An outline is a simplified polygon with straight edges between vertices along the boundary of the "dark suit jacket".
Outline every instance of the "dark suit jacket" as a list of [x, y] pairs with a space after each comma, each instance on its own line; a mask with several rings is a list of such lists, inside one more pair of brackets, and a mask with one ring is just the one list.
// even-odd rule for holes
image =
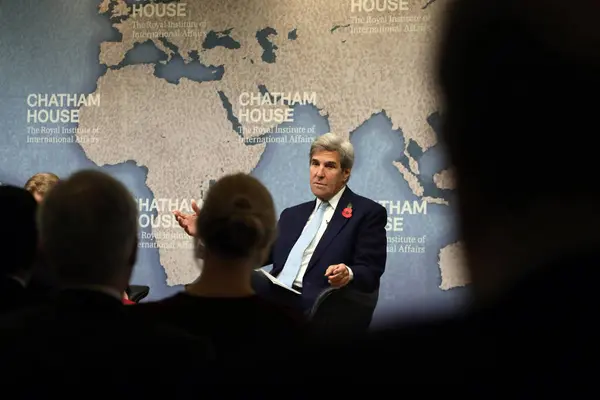
[[[103, 293], [86, 290], [70, 290], [61, 292], [52, 304], [21, 311], [0, 318], [0, 363], [6, 383], [22, 384], [25, 380], [36, 384], [19, 387], [19, 394], [34, 394], [37, 389], [46, 396], [55, 391], [62, 394], [69, 390], [76, 392], [86, 385], [96, 393], [100, 390], [112, 391], [122, 396], [130, 390], [151, 392], [162, 384], [172, 389], [197, 381], [205, 368], [213, 361], [214, 351], [207, 341], [194, 337], [175, 328], [129, 318], [121, 301]], [[122, 374], [125, 369], [132, 374]]]
[[25, 287], [15, 279], [11, 277], [0, 277], [0, 314], [2, 314], [43, 304], [51, 300], [52, 293], [52, 289], [38, 280], [32, 279]]
[[48, 301], [48, 300], [57, 295], [58, 289], [60, 286], [60, 281], [52, 265], [46, 262], [40, 257], [38, 257], [32, 271], [32, 275], [27, 286], [28, 293], [31, 300], [39, 303]]
[[251, 360], [255, 362], [271, 353], [262, 346], [257, 344], [269, 336], [269, 347], [283, 346], [291, 342], [297, 341], [303, 330], [305, 322], [302, 313], [289, 311], [256, 295], [244, 297], [206, 297], [190, 295], [184, 292], [159, 301], [142, 303], [127, 309], [133, 317], [143, 317], [156, 321], [161, 321], [181, 328], [194, 335], [209, 338], [215, 347], [219, 364], [238, 364], [244, 370], [248, 366], [240, 360]]
[[[385, 271], [387, 243], [385, 227], [387, 223], [387, 213], [384, 207], [374, 201], [355, 194], [347, 186], [328, 225], [313, 254], [303, 278], [303, 306], [306, 310], [311, 307], [315, 300], [322, 291], [330, 286], [324, 274], [329, 265], [344, 263], [352, 269], [354, 278], [349, 285], [360, 291], [373, 292], [379, 288], [380, 278]], [[272, 249], [270, 258], [264, 265], [273, 264], [272, 275], [276, 277], [281, 273], [291, 250], [298, 239], [309, 217], [316, 207], [316, 199], [284, 210], [281, 215], [278, 224], [278, 237]], [[352, 203], [352, 216], [346, 219], [342, 214], [342, 210]]]
[[27, 297], [25, 287], [19, 282], [12, 277], [4, 276], [0, 276], [0, 314], [12, 311], [23, 306]]

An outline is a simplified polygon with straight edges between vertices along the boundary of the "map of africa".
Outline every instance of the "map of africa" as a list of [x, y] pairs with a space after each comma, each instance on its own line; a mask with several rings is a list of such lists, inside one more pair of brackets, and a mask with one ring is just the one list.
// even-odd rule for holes
[[256, 176], [272, 191], [278, 211], [312, 198], [308, 183], [308, 153], [312, 139], [329, 131], [351, 138], [357, 155], [349, 186], [358, 193], [381, 203], [388, 210], [388, 257], [376, 318], [394, 314], [454, 311], [462, 305], [469, 280], [463, 265], [461, 244], [454, 229], [452, 209], [453, 176], [438, 145], [439, 113], [431, 70], [443, 1], [399, 0], [216, 1], [158, 2], [117, 0], [61, 2], [62, 7], [43, 5], [28, 0], [4, 6], [0, 17], [10, 33], [0, 46], [12, 58], [3, 66], [2, 91], [3, 143], [0, 182], [22, 185], [33, 172], [52, 171], [64, 177], [78, 168], [100, 168], [125, 182], [137, 199], [140, 213], [140, 252], [132, 282], [151, 286], [150, 301], [171, 295], [200, 274], [192, 256], [191, 241], [175, 223], [171, 212], [176, 209], [191, 212], [192, 199], [201, 205], [204, 192], [222, 175], [242, 171]]

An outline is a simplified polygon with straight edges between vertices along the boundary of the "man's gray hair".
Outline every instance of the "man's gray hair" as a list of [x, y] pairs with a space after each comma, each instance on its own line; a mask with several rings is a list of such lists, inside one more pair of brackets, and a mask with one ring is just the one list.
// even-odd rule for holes
[[342, 169], [352, 169], [354, 162], [354, 149], [351, 142], [341, 136], [334, 133], [326, 133], [315, 140], [311, 145], [309, 161], [311, 160], [315, 152], [326, 151], [338, 152]]
[[41, 242], [49, 262], [55, 266], [60, 279], [69, 284], [109, 285], [118, 279], [130, 273], [137, 246], [138, 213], [134, 198], [124, 185], [113, 177], [99, 171], [86, 170], [75, 173], [67, 179], [56, 184], [43, 201], [38, 217]]

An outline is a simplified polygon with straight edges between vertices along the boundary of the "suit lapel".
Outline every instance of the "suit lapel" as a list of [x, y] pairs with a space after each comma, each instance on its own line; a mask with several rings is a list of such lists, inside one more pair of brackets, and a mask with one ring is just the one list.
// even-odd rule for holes
[[313, 254], [309, 263], [307, 270], [313, 267], [333, 240], [350, 220], [342, 215], [342, 210], [347, 207], [350, 202], [351, 204], [353, 194], [347, 186], [335, 210], [331, 220], [328, 225]]

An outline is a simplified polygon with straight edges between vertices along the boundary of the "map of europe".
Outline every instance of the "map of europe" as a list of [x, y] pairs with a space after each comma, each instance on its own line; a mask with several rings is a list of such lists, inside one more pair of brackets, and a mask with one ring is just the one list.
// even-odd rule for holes
[[232, 0], [161, 2], [112, 0], [64, 2], [50, 6], [27, 0], [3, 5], [0, 17], [9, 34], [0, 44], [6, 57], [2, 62], [2, 120], [0, 182], [21, 185], [35, 172], [50, 171], [65, 176], [79, 168], [100, 168], [124, 182], [136, 197], [140, 214], [139, 257], [132, 282], [151, 286], [149, 300], [167, 297], [198, 277], [199, 270], [192, 256], [192, 241], [174, 222], [172, 210], [190, 211], [192, 199], [201, 204], [205, 191], [221, 176], [236, 172], [247, 172], [263, 181], [273, 194], [278, 210], [312, 199], [308, 182], [308, 151], [314, 138], [329, 131], [350, 138], [357, 154], [349, 185], [356, 192], [381, 203], [388, 210], [388, 257], [376, 316], [453, 311], [463, 304], [469, 281], [463, 265], [461, 245], [453, 224], [453, 178], [437, 139], [440, 116], [431, 69], [443, 0], [237, 1]]

